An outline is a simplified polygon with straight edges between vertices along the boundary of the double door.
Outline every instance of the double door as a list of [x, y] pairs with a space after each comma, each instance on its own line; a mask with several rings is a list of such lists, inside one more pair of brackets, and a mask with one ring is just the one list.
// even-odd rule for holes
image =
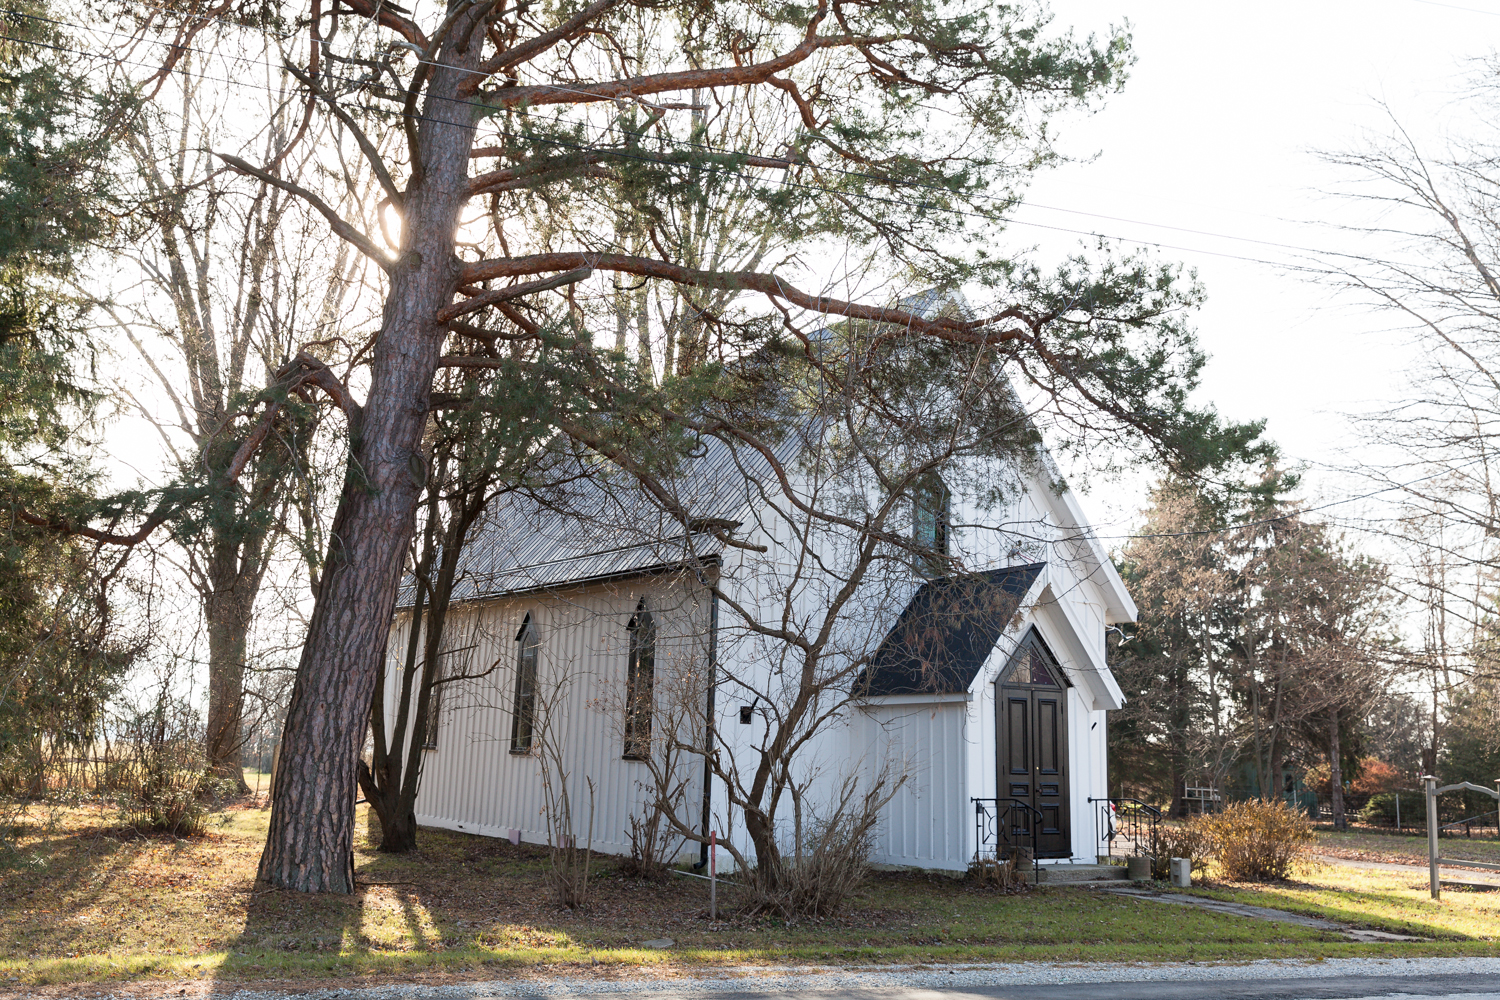
[[1035, 855], [1040, 858], [1071, 857], [1066, 759], [1066, 691], [1061, 687], [1001, 684], [997, 689], [999, 799], [1020, 800], [1041, 816], [1036, 825]]

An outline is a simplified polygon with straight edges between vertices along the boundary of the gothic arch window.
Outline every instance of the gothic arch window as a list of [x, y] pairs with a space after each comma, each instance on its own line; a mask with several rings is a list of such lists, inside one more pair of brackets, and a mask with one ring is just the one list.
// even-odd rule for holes
[[624, 758], [643, 761], [649, 757], [651, 741], [656, 635], [656, 623], [642, 598], [627, 626], [629, 637], [625, 721]]
[[525, 617], [516, 637], [518, 645], [510, 752], [516, 754], [532, 753], [535, 737], [538, 666], [540, 643], [540, 633], [529, 612]]
[[948, 570], [946, 557], [950, 554], [951, 516], [951, 494], [940, 476], [933, 472], [922, 479], [913, 492], [913, 541], [918, 569], [926, 577], [944, 576]]
[[1033, 626], [1023, 638], [1001, 674], [1000, 683], [1005, 685], [1024, 686], [1064, 687], [1068, 684], [1059, 663]]

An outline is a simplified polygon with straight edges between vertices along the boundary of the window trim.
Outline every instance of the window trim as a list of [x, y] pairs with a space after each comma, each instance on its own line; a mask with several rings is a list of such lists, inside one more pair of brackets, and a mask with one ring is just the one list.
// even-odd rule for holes
[[952, 493], [938, 473], [932, 472], [923, 476], [912, 492], [912, 541], [917, 550], [914, 554], [916, 569], [926, 578], [939, 578], [946, 574], [948, 568], [943, 561], [951, 554], [952, 523]]
[[[649, 759], [652, 730], [654, 721], [655, 662], [657, 630], [656, 620], [648, 608], [643, 597], [626, 627], [629, 638], [626, 673], [626, 690], [623, 745], [621, 760], [642, 761]], [[644, 717], [644, 738], [636, 732], [638, 721]]]
[[[532, 615], [527, 612], [514, 640], [518, 643], [512, 711], [512, 729], [509, 752], [517, 756], [530, 756], [536, 752], [536, 707], [541, 639], [539, 630]], [[522, 683], [527, 680], [528, 671], [530, 684], [528, 689]], [[522, 728], [523, 719], [525, 723], [524, 742]]]

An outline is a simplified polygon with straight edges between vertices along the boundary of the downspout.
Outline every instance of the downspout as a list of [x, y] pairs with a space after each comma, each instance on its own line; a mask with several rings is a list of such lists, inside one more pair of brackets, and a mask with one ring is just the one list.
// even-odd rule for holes
[[708, 648], [708, 687], [706, 701], [705, 747], [703, 782], [703, 797], [701, 813], [701, 828], [703, 840], [700, 846], [700, 860], [693, 867], [700, 870], [708, 864], [709, 847], [708, 842], [711, 820], [711, 794], [712, 772], [711, 757], [714, 747], [715, 731], [714, 720], [717, 662], [717, 627], [718, 609], [717, 590], [711, 588], [710, 629]]

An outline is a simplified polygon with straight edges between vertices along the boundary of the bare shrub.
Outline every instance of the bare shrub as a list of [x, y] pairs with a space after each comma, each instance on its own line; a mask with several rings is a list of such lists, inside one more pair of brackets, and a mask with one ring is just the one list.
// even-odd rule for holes
[[571, 808], [570, 797], [563, 785], [556, 786], [563, 790], [553, 798], [548, 810], [548, 818], [551, 831], [549, 850], [549, 875], [559, 903], [570, 909], [576, 909], [587, 903], [589, 878], [592, 861], [592, 835], [595, 787], [593, 779], [587, 778], [590, 815], [587, 840], [581, 849], [575, 834], [571, 833]]
[[837, 913], [868, 877], [874, 830], [879, 810], [890, 797], [879, 781], [871, 792], [855, 797], [855, 781], [847, 782], [832, 817], [805, 824], [798, 822], [794, 852], [779, 855], [768, 865], [763, 864], [752, 870], [748, 885], [752, 911], [777, 913], [785, 917], [831, 915]]
[[975, 858], [969, 865], [967, 877], [981, 887], [993, 888], [1008, 892], [1023, 890], [1027, 885], [1026, 869], [1029, 861], [1018, 864], [1018, 855], [1013, 855], [1007, 858], [989, 857]]
[[545, 815], [549, 836], [549, 877], [559, 903], [569, 909], [577, 909], [587, 902], [592, 859], [592, 839], [595, 803], [595, 783], [591, 777], [585, 776], [588, 798], [587, 839], [580, 849], [574, 829], [572, 792], [569, 787], [569, 773], [566, 769], [562, 736], [556, 725], [561, 713], [556, 709], [565, 702], [565, 693], [572, 678], [564, 674], [552, 687], [550, 694], [539, 692], [538, 701], [539, 711], [533, 718], [532, 752], [539, 757]]
[[105, 771], [104, 782], [110, 792], [122, 824], [141, 832], [161, 832], [181, 836], [199, 836], [206, 831], [211, 814], [235, 791], [234, 782], [214, 778], [204, 747], [199, 719], [189, 706], [163, 692], [148, 710], [133, 712], [123, 720], [123, 730], [116, 756]]
[[1193, 873], [1203, 873], [1214, 854], [1214, 838], [1204, 825], [1204, 817], [1195, 817], [1180, 826], [1160, 825], [1153, 832], [1148, 844], [1148, 852], [1153, 859], [1153, 878], [1166, 881], [1170, 876], [1170, 859], [1175, 858], [1189, 859]]
[[[684, 839], [672, 829], [661, 799], [654, 797], [647, 803], [641, 816], [631, 815], [629, 834], [631, 854], [620, 862], [620, 871], [629, 877], [652, 881], [661, 881], [666, 879], [677, 849]], [[682, 792], [680, 788], [676, 797], [681, 798]]]
[[1281, 801], [1265, 802], [1251, 800], [1229, 805], [1221, 812], [1200, 817], [1195, 821], [1210, 840], [1213, 854], [1217, 858], [1222, 876], [1229, 881], [1279, 881], [1288, 877], [1293, 866], [1313, 838], [1311, 826], [1307, 818]]

